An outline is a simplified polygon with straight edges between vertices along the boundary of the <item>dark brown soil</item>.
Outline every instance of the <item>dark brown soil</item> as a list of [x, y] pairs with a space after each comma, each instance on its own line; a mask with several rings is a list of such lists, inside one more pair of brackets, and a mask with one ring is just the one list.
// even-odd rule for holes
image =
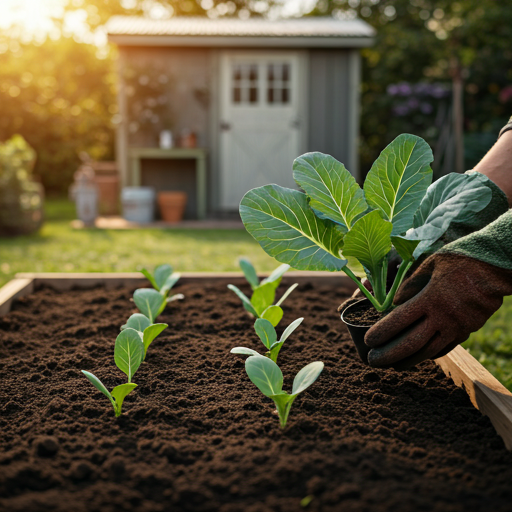
[[363, 327], [371, 326], [378, 322], [384, 315], [375, 309], [371, 303], [367, 300], [364, 300], [359, 303], [352, 305], [349, 310], [343, 313], [343, 317], [346, 322], [352, 325]]
[[[512, 507], [512, 458], [488, 420], [473, 408], [464, 391], [454, 386], [431, 361], [404, 373], [372, 369], [361, 364], [336, 310], [344, 294], [332, 288], [303, 285], [287, 301], [281, 330], [299, 315], [306, 319], [288, 340], [278, 356], [288, 390], [297, 371], [312, 360], [323, 360], [326, 368], [315, 384], [295, 401], [286, 431], [280, 431], [271, 400], [263, 396], [245, 375], [243, 357], [229, 354], [231, 347], [244, 346], [264, 350], [237, 298], [226, 287], [227, 281], [217, 284], [181, 283], [178, 290], [186, 295], [185, 301], [173, 304], [160, 318], [171, 326], [154, 342], [135, 379], [139, 386], [125, 401], [123, 417], [115, 419], [111, 405], [81, 374], [82, 368], [94, 372], [110, 388], [124, 381], [124, 375], [113, 364], [113, 346], [119, 327], [134, 310], [129, 289], [60, 292], [44, 289], [16, 303], [13, 312], [0, 319], [0, 409], [0, 510], [27, 512], [186, 511], [194, 512], [389, 511], [509, 512]], [[245, 292], [248, 288], [234, 280]]]

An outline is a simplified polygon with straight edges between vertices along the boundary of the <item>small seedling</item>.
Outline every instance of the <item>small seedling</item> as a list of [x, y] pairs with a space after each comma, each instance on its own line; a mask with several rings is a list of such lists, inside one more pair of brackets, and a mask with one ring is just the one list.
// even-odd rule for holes
[[115, 415], [117, 417], [121, 416], [123, 402], [126, 396], [138, 385], [134, 383], [127, 383], [114, 387], [111, 393], [110, 393], [103, 384], [96, 376], [89, 372], [82, 370], [82, 372], [94, 386], [106, 396], [110, 401], [114, 409]]
[[144, 314], [137, 313], [130, 316], [126, 324], [121, 327], [121, 330], [131, 328], [137, 331], [143, 342], [144, 348], [144, 354], [143, 361], [145, 358], [149, 347], [153, 340], [164, 330], [168, 327], [168, 324], [162, 323], [152, 324], [150, 320]]
[[[286, 328], [279, 340], [277, 340], [277, 334], [275, 328], [267, 319], [256, 319], [254, 326], [256, 333], [264, 345], [269, 350], [265, 354], [265, 356], [270, 358], [273, 362], [277, 363], [277, 358], [282, 346], [286, 340], [302, 322], [304, 318], [297, 319]], [[231, 350], [231, 353], [247, 355], [260, 355], [259, 353], [251, 349], [243, 347], [236, 347]]]
[[299, 371], [294, 380], [291, 395], [282, 390], [283, 382], [283, 376], [281, 371], [277, 364], [270, 359], [259, 355], [251, 355], [245, 362], [246, 371], [250, 379], [264, 395], [270, 398], [274, 401], [279, 417], [281, 428], [285, 428], [291, 407], [296, 397], [314, 383], [324, 368], [323, 362], [318, 361], [310, 363]]
[[155, 268], [153, 275], [146, 268], [142, 269], [142, 273], [150, 282], [154, 289], [160, 293], [165, 299], [160, 307], [157, 316], [163, 312], [167, 303], [177, 300], [185, 299], [183, 294], [177, 294], [169, 296], [170, 291], [180, 278], [181, 274], [173, 271], [172, 267], [166, 263]]
[[240, 266], [253, 292], [250, 300], [238, 287], [230, 284], [228, 288], [234, 292], [241, 300], [245, 309], [256, 318], [264, 318], [271, 322], [274, 327], [278, 325], [283, 315], [283, 311], [280, 306], [288, 296], [298, 285], [297, 283], [293, 284], [283, 295], [277, 303], [273, 305], [275, 298], [276, 290], [280, 283], [283, 275], [290, 267], [288, 264], [281, 265], [270, 274], [271, 275], [260, 282], [254, 267], [248, 259], [242, 258], [239, 261]]
[[132, 328], [126, 328], [117, 336], [114, 349], [114, 358], [116, 366], [127, 375], [129, 383], [142, 362], [144, 357], [144, 345], [138, 331]]
[[152, 325], [162, 309], [162, 304], [165, 308], [165, 298], [156, 290], [148, 288], [136, 289], [133, 296], [133, 301], [141, 313], [149, 319]]

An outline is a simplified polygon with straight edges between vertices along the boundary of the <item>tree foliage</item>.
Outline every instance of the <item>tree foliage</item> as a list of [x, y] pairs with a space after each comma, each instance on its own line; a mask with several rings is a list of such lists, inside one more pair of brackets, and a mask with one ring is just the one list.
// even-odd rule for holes
[[[512, 51], [509, 46], [512, 35], [512, 11], [500, 0], [319, 0], [310, 15], [332, 14], [341, 18], [359, 16], [377, 29], [376, 45], [362, 51], [364, 60], [363, 71], [361, 135], [361, 161], [364, 172], [368, 170], [382, 148], [401, 132], [408, 131], [421, 135], [434, 146], [440, 134], [434, 123], [433, 116], [413, 109], [406, 115], [399, 115], [394, 108], [397, 100], [387, 93], [390, 86], [404, 82], [409, 84], [428, 83], [440, 83], [450, 87], [455, 65], [460, 65], [464, 82], [464, 126], [466, 134], [466, 167], [473, 165], [494, 140], [499, 129], [512, 113]], [[475, 153], [475, 141], [482, 141], [482, 133], [489, 134], [482, 148]]]

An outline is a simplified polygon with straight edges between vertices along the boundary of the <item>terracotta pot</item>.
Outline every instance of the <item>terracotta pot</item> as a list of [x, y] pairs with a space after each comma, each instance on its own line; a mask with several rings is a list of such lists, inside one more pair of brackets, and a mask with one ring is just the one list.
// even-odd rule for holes
[[172, 223], [182, 221], [187, 200], [187, 193], [176, 191], [166, 191], [164, 192], [159, 192], [157, 198], [158, 203], [161, 216], [164, 221]]
[[97, 185], [99, 194], [99, 213], [105, 215], [117, 215], [119, 212], [119, 177], [116, 175], [97, 175], [95, 177], [95, 181]]

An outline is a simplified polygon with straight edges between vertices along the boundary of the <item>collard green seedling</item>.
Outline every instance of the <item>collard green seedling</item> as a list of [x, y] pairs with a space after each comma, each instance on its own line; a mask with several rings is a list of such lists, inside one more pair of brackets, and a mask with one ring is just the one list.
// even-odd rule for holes
[[297, 374], [294, 380], [291, 395], [283, 390], [283, 376], [281, 371], [277, 364], [270, 359], [259, 355], [252, 355], [246, 359], [245, 365], [246, 371], [250, 379], [264, 395], [270, 398], [274, 401], [279, 417], [281, 429], [286, 426], [287, 421], [291, 407], [296, 397], [314, 383], [322, 371], [324, 366], [323, 362], [317, 361], [309, 364], [300, 370]]
[[142, 362], [144, 357], [144, 345], [139, 333], [139, 332], [132, 328], [126, 328], [117, 336], [114, 349], [114, 358], [116, 366], [127, 375], [129, 383]]
[[96, 376], [89, 372], [82, 370], [82, 372], [94, 386], [106, 396], [110, 401], [114, 409], [115, 415], [117, 417], [121, 416], [123, 403], [126, 396], [138, 386], [134, 383], [127, 383], [117, 386], [110, 393], [100, 380]]
[[[269, 184], [249, 191], [241, 201], [240, 214], [247, 231], [258, 241], [264, 250], [278, 261], [300, 270], [343, 271], [353, 280], [378, 311], [389, 311], [393, 306], [394, 296], [407, 271], [421, 255], [435, 251], [440, 239], [452, 225], [468, 220], [487, 206], [493, 193], [486, 184], [487, 178], [479, 173], [447, 175], [432, 184], [432, 151], [424, 140], [413, 135], [402, 134], [386, 147], [370, 169], [362, 190], [347, 169], [331, 156], [316, 152], [304, 154], [294, 161], [293, 170], [294, 179], [304, 192]], [[403, 260], [390, 290], [386, 290], [387, 269], [393, 246]], [[373, 296], [359, 280], [367, 276], [373, 290]]]
[[149, 319], [152, 325], [160, 313], [163, 304], [165, 307], [165, 298], [156, 290], [148, 288], [136, 289], [133, 296], [133, 301], [141, 313]]
[[283, 274], [291, 267], [287, 264], [281, 265], [276, 269], [266, 278], [260, 282], [254, 267], [246, 258], [240, 258], [239, 264], [246, 278], [252, 289], [252, 295], [250, 299], [237, 287], [231, 284], [227, 287], [234, 292], [241, 300], [244, 308], [256, 318], [264, 318], [271, 322], [273, 326], [277, 326], [283, 315], [281, 305], [290, 294], [298, 285], [297, 283], [293, 284], [283, 295], [277, 303], [273, 305], [275, 298], [277, 288], [281, 281]]
[[169, 296], [170, 291], [180, 278], [181, 274], [173, 271], [172, 267], [167, 264], [157, 266], [152, 274], [145, 268], [141, 271], [145, 277], [149, 280], [154, 289], [160, 293], [165, 298], [158, 312], [157, 316], [163, 312], [167, 303], [177, 300], [180, 300], [184, 298], [184, 294], [177, 294]]
[[[268, 351], [264, 355], [270, 358], [273, 362], [277, 362], [278, 355], [285, 341], [295, 330], [302, 322], [304, 318], [295, 319], [284, 331], [280, 339], [278, 341], [276, 331], [273, 325], [267, 319], [256, 319], [254, 326], [256, 333]], [[259, 353], [251, 349], [243, 347], [236, 347], [231, 350], [231, 353], [247, 355], [260, 355]]]
[[139, 313], [135, 313], [129, 317], [126, 324], [121, 327], [121, 331], [130, 328], [135, 329], [139, 334], [143, 342], [144, 348], [144, 355], [143, 359], [145, 359], [149, 346], [162, 331], [168, 327], [168, 324], [163, 323], [151, 324], [150, 320], [144, 315]]

